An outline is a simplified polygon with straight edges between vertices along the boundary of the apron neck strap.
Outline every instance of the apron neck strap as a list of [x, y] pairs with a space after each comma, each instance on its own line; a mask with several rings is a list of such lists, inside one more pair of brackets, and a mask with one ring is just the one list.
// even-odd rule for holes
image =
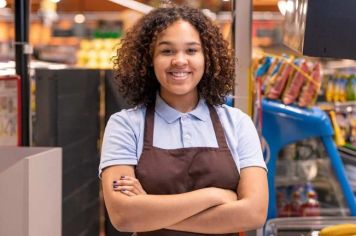
[[154, 120], [155, 106], [153, 105], [148, 105], [146, 111], [146, 115], [144, 131], [144, 147], [152, 147], [153, 145], [153, 136], [154, 124]]
[[228, 147], [224, 133], [223, 126], [222, 128], [221, 122], [219, 118], [216, 110], [212, 105], [208, 104], [208, 106], [210, 113], [211, 120], [212, 122], [219, 148], [228, 148]]
[[[153, 145], [154, 120], [155, 106], [153, 105], [148, 105], [146, 111], [146, 115], [144, 131], [144, 147], [152, 147]], [[225, 134], [224, 136], [224, 131], [219, 118], [216, 110], [212, 105], [208, 104], [208, 106], [210, 113], [211, 120], [212, 122], [216, 137], [219, 148], [228, 148], [226, 141]]]

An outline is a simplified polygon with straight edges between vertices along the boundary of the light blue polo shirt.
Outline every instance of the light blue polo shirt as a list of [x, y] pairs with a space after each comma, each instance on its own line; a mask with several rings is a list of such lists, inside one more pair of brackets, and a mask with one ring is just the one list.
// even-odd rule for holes
[[[157, 95], [155, 109], [154, 131], [153, 138], [153, 146], [165, 149], [172, 149], [192, 147], [218, 147], [218, 145], [211, 119], [210, 120], [209, 109], [204, 99], [200, 99], [198, 104], [195, 109], [187, 113], [182, 113], [172, 108]], [[99, 176], [104, 168], [114, 165], [137, 165], [142, 152], [143, 146], [144, 130], [146, 107], [142, 105], [132, 109], [126, 109], [116, 113], [111, 116], [106, 126], [102, 145], [100, 166], [99, 167]], [[238, 109], [225, 105], [215, 107], [225, 133], [226, 140], [238, 170], [246, 167], [255, 166], [266, 169], [266, 165], [264, 161], [261, 149], [260, 142], [256, 129], [250, 117]]]

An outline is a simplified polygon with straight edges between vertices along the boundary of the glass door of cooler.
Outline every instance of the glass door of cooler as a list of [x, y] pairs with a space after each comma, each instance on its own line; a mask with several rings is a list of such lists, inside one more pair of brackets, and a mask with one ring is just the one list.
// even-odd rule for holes
[[276, 194], [277, 216], [282, 217], [322, 216], [345, 216], [350, 214], [347, 204], [346, 204], [338, 181], [335, 176], [327, 153], [320, 138], [311, 138], [293, 143], [286, 146], [279, 153], [276, 170], [275, 182]]
[[353, 192], [355, 195], [356, 197], [356, 150], [355, 148], [350, 146], [351, 147], [339, 147], [338, 150], [341, 158], [344, 164], [346, 175], [347, 177]]

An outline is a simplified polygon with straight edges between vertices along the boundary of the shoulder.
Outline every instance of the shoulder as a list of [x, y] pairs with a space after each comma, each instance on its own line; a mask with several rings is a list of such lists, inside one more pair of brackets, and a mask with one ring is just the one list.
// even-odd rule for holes
[[111, 115], [110, 117], [107, 125], [112, 125], [124, 123], [130, 126], [136, 127], [135, 126], [143, 121], [144, 121], [146, 110], [146, 106], [142, 105], [138, 105], [138, 106], [128, 109], [122, 109], [122, 110]]
[[224, 124], [227, 123], [236, 128], [242, 125], [247, 122], [248, 123], [252, 122], [250, 116], [249, 116], [238, 108], [232, 107], [224, 104], [222, 105], [214, 106], [219, 116], [219, 117]]

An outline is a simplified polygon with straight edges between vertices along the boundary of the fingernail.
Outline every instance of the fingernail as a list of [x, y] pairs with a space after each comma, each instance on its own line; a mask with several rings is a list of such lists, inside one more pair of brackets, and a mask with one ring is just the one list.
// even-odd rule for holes
[[120, 186], [118, 185], [114, 185], [113, 188], [118, 188]]
[[124, 190], [119, 190], [122, 192], [126, 192], [126, 190], [122, 189]]
[[124, 179], [125, 177], [126, 176], [121, 176], [120, 180], [121, 179]]
[[113, 184], [117, 183], [117, 181], [113, 181]]

